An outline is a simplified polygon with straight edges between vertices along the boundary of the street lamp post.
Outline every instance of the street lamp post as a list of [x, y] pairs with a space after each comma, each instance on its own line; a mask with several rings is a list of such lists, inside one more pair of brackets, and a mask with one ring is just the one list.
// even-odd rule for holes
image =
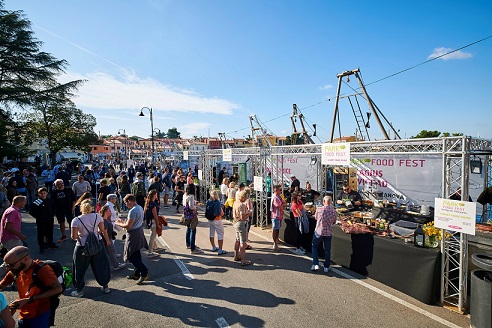
[[143, 109], [148, 109], [150, 113], [151, 131], [151, 143], [152, 147], [151, 152], [152, 159], [151, 160], [153, 166], [154, 164], [154, 137], [153, 118], [153, 112], [152, 108], [146, 107], [142, 107], [141, 110], [141, 114], [140, 112], [139, 116], [145, 116], [143, 112]]

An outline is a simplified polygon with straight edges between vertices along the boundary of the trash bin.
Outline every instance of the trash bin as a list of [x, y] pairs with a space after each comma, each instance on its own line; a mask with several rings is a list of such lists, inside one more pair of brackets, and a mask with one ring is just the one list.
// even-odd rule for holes
[[492, 254], [478, 253], [472, 255], [472, 263], [479, 267], [481, 269], [473, 270], [471, 274], [471, 289], [470, 312], [471, 321], [470, 326], [474, 328], [488, 328], [492, 327]]

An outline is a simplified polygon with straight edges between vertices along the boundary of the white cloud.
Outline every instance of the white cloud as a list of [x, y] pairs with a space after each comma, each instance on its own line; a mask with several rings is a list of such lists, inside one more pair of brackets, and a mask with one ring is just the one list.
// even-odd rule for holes
[[73, 99], [77, 105], [81, 107], [99, 109], [122, 110], [140, 108], [144, 106], [152, 107], [156, 118], [160, 112], [182, 112], [209, 113], [225, 115], [232, 115], [233, 111], [240, 108], [240, 105], [225, 99], [214, 97], [207, 97], [199, 94], [193, 90], [178, 88], [164, 84], [152, 78], [141, 78], [137, 76], [132, 72], [126, 71], [123, 77], [119, 79], [111, 75], [101, 72], [95, 72], [86, 74], [68, 73], [59, 80], [69, 81], [81, 79], [87, 80], [87, 82], [79, 88], [77, 97]]
[[[459, 59], [467, 59], [472, 57], [474, 56], [470, 53], [459, 50], [439, 58], [440, 59], [444, 60]], [[440, 48], [435, 48], [431, 54], [429, 55], [428, 59], [431, 59], [436, 58], [445, 54], [453, 50], [453, 49], [449, 48], [439, 47]]]
[[209, 127], [213, 124], [202, 122], [198, 122], [194, 123], [189, 123], [184, 125], [180, 125], [179, 130], [180, 134], [181, 132], [181, 137], [186, 138], [191, 138], [196, 135], [197, 136], [206, 136], [208, 135], [208, 131]]
[[325, 90], [333, 88], [333, 85], [329, 84], [327, 84], [318, 88], [321, 90]]

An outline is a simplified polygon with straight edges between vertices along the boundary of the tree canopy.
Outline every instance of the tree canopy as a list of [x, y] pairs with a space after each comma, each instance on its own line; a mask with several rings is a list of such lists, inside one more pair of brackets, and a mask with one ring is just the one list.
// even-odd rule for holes
[[415, 136], [411, 137], [412, 138], [433, 138], [442, 137], [457, 136], [461, 136], [464, 134], [462, 133], [453, 133], [445, 132], [441, 133], [441, 132], [436, 130], [432, 131], [423, 130], [420, 132]]

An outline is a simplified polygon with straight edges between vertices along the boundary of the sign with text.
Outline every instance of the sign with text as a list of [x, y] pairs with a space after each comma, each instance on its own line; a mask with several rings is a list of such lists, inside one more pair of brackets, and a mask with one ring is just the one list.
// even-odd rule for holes
[[200, 168], [198, 171], [198, 178], [199, 180], [203, 180], [203, 172]]
[[434, 223], [435, 227], [467, 234], [475, 235], [476, 211], [476, 203], [448, 199], [436, 198], [435, 200]]
[[230, 149], [223, 149], [223, 161], [228, 162], [232, 161], [232, 149], [228, 148]]
[[183, 160], [188, 160], [188, 151], [183, 151]]
[[257, 191], [261, 192], [263, 189], [263, 177], [259, 176], [254, 176], [254, 190]]
[[322, 154], [321, 159], [323, 165], [344, 166], [350, 166], [350, 143], [323, 143], [322, 146]]

